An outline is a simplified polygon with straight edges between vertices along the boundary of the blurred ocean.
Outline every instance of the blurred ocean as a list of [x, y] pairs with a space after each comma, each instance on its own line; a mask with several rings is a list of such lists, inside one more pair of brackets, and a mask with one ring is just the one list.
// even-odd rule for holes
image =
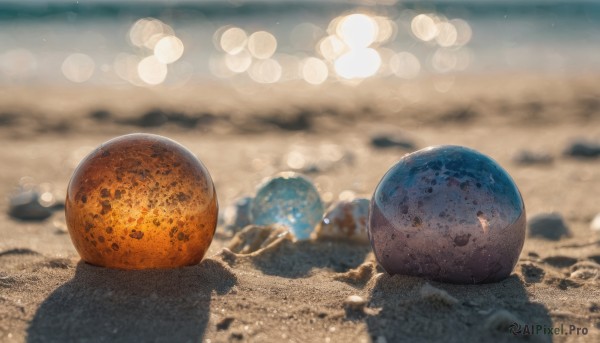
[[98, 85], [172, 85], [218, 79], [235, 82], [273, 83], [300, 80], [315, 84], [340, 80], [385, 77], [412, 79], [434, 74], [517, 72], [527, 71], [547, 73], [587, 73], [600, 71], [600, 1], [474, 1], [305, 1], [299, 0], [229, 1], [0, 1], [0, 85], [76, 83]]

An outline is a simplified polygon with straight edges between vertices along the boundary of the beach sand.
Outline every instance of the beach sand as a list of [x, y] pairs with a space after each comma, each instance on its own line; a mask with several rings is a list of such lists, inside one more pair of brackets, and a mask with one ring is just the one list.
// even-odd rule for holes
[[[567, 157], [562, 153], [574, 140], [600, 141], [600, 92], [596, 76], [488, 74], [426, 79], [414, 82], [369, 81], [357, 86], [335, 85], [316, 87], [289, 83], [272, 88], [248, 85], [200, 84], [183, 88], [123, 89], [92, 88], [14, 87], [0, 90], [0, 158], [2, 162], [0, 211], [0, 342], [29, 342], [154, 342], [293, 342], [508, 341], [517, 340], [571, 342], [600, 341], [600, 232], [589, 228], [593, 217], [600, 212], [600, 159]], [[124, 271], [95, 267], [81, 262], [71, 243], [61, 210], [45, 221], [19, 221], [8, 216], [9, 198], [24, 175], [37, 184], [45, 183], [60, 200], [64, 195], [69, 178], [80, 159], [97, 145], [115, 136], [133, 132], [158, 133], [180, 142], [200, 158], [213, 176], [222, 214], [239, 196], [250, 195], [264, 178], [293, 167], [314, 179], [326, 203], [351, 193], [370, 197], [380, 178], [399, 158], [413, 149], [374, 147], [371, 138], [385, 133], [414, 142], [417, 148], [441, 144], [457, 144], [472, 147], [496, 159], [512, 176], [523, 194], [529, 219], [538, 214], [559, 212], [572, 234], [557, 241], [529, 236], [513, 274], [502, 282], [479, 285], [455, 285], [406, 276], [389, 276], [377, 265], [369, 245], [340, 241], [294, 241], [286, 235], [262, 250], [240, 255], [228, 249], [233, 234], [220, 225], [207, 255], [199, 265], [172, 270]], [[513, 336], [507, 328], [512, 322], [550, 328], [586, 328], [586, 335], [538, 334]], [[515, 156], [524, 150], [551, 155], [552, 163], [526, 165], [515, 162]], [[366, 302], [346, 300], [355, 294]]]

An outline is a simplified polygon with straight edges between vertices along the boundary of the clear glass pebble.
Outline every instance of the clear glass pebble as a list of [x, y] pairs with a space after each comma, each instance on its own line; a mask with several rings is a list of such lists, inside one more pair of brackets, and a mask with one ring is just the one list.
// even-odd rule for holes
[[320, 196], [316, 188], [310, 180], [299, 174], [290, 172], [286, 172], [277, 175], [266, 182], [259, 188], [251, 206], [252, 223], [256, 225], [268, 225], [277, 224], [285, 226], [289, 228], [296, 238], [301, 240], [309, 238], [315, 227], [320, 221], [323, 215], [324, 209]]

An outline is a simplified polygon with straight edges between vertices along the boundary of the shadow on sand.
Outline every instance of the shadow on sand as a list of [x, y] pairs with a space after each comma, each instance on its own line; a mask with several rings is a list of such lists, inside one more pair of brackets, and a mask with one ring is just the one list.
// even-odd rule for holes
[[[551, 327], [552, 322], [547, 309], [542, 305], [530, 301], [523, 282], [514, 274], [501, 282], [476, 285], [460, 285], [428, 281], [420, 278], [397, 275], [392, 277], [384, 273], [378, 277], [370, 292], [370, 307], [381, 309], [379, 313], [365, 318], [369, 332], [374, 341], [383, 336], [387, 342], [509, 342], [515, 341], [552, 342], [552, 336], [540, 334], [530, 335], [519, 334], [513, 335], [509, 328], [514, 321], [521, 325], [530, 324]], [[427, 282], [437, 289], [447, 292], [452, 298], [422, 296], [421, 289]]]
[[236, 283], [236, 276], [219, 262], [206, 258], [199, 265], [170, 270], [126, 271], [95, 267], [82, 262], [78, 264], [74, 278], [54, 291], [42, 304], [36, 313], [28, 329], [28, 342], [66, 342], [79, 341], [102, 342], [196, 342], [202, 340], [209, 318], [211, 293], [226, 294]]
[[366, 256], [371, 250], [370, 246], [346, 242], [312, 241], [313, 240], [292, 242], [291, 240], [285, 240], [278, 244], [251, 258], [254, 266], [266, 274], [289, 278], [308, 277], [313, 268], [320, 268], [329, 269], [335, 272], [344, 272], [357, 267], [364, 262]]

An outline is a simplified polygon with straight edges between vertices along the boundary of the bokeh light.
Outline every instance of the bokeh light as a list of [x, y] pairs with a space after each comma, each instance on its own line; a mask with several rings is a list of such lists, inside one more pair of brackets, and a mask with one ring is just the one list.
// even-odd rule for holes
[[242, 73], [248, 70], [252, 62], [252, 58], [250, 54], [245, 50], [243, 50], [238, 53], [233, 55], [231, 54], [227, 54], [224, 56], [225, 64], [229, 70], [235, 73]]
[[378, 76], [380, 76], [384, 77], [389, 76], [393, 74], [393, 72], [390, 67], [390, 61], [396, 53], [395, 51], [389, 48], [383, 47], [378, 47], [377, 51], [381, 59], [381, 66], [377, 73]]
[[326, 60], [331, 61], [335, 60], [344, 53], [348, 51], [348, 48], [343, 41], [339, 39], [336, 35], [329, 35], [321, 40], [318, 45], [318, 51]]
[[154, 48], [154, 54], [158, 61], [162, 63], [167, 64], [172, 63], [180, 59], [183, 54], [184, 50], [184, 46], [182, 41], [178, 38], [172, 35], [168, 35], [161, 38], [156, 44]]
[[113, 69], [118, 77], [130, 83], [139, 85], [141, 82], [137, 70], [138, 65], [141, 60], [138, 56], [131, 54], [123, 53], [119, 53], [115, 58], [113, 65]]
[[386, 17], [382, 16], [377, 16], [373, 18], [376, 23], [378, 29], [377, 31], [378, 33], [376, 37], [375, 41], [379, 43], [385, 43], [394, 39], [397, 31], [397, 26], [395, 22]]
[[270, 33], [265, 31], [259, 31], [252, 33], [248, 39], [248, 50], [255, 58], [260, 59], [267, 59], [273, 56], [276, 50], [277, 46], [277, 41], [275, 37]]
[[163, 83], [166, 78], [167, 74], [167, 66], [159, 61], [154, 55], [145, 58], [140, 61], [137, 67], [138, 74], [140, 79], [144, 82], [150, 85], [157, 85]]
[[455, 51], [443, 48], [438, 48], [434, 53], [431, 59], [431, 63], [434, 69], [440, 73], [444, 73], [452, 71], [457, 65], [458, 60]]
[[287, 154], [286, 163], [289, 168], [297, 170], [302, 168], [306, 165], [306, 160], [303, 154], [299, 151], [293, 150]]
[[209, 69], [212, 75], [218, 78], [222, 79], [231, 77], [237, 74], [234, 72], [227, 66], [225, 58], [227, 54], [225, 56], [221, 55], [213, 54], [209, 59]]
[[231, 27], [223, 32], [220, 38], [220, 46], [222, 50], [229, 54], [236, 54], [242, 51], [246, 46], [248, 39], [246, 32], [240, 28], [236, 27]]
[[280, 80], [282, 73], [282, 68], [280, 64], [276, 60], [272, 59], [266, 59], [264, 60], [259, 60], [252, 64], [252, 65], [248, 71], [249, 75], [255, 82], [267, 84], [275, 83]]
[[452, 23], [448, 22], [442, 22], [437, 24], [438, 33], [435, 39], [438, 44], [442, 47], [448, 47], [452, 46], [456, 43], [457, 39], [457, 31], [455, 27]]
[[[105, 55], [95, 55], [87, 48], [88, 55], [77, 53], [66, 58], [40, 55], [26, 49], [12, 49], [0, 55], [0, 79], [19, 80], [34, 75], [39, 64], [53, 58], [51, 63], [58, 64], [60, 74], [72, 82], [126, 82], [136, 86], [159, 85], [167, 80], [172, 87], [191, 81], [199, 76], [230, 78], [232, 82], [249, 79], [264, 84], [301, 80], [312, 85], [320, 85], [335, 80], [360, 80], [372, 77], [396, 77], [409, 80], [425, 73], [441, 74], [464, 71], [472, 66], [474, 55], [466, 46], [474, 36], [470, 24], [459, 18], [450, 19], [423, 6], [430, 12], [406, 9], [390, 11], [390, 15], [372, 14], [360, 10], [339, 15], [324, 23], [320, 21], [298, 21], [289, 26], [275, 26], [263, 23], [237, 22], [238, 26], [222, 21], [206, 23], [212, 29], [209, 33], [192, 30], [188, 24], [181, 22], [181, 31], [176, 34], [172, 27], [160, 19], [151, 17], [141, 18], [126, 28], [129, 51], [122, 49], [108, 56], [109, 64]], [[104, 47], [110, 41], [104, 36], [90, 34], [91, 39]], [[206, 50], [206, 36], [214, 46], [214, 50]], [[349, 82], [354, 86], [360, 82]]]
[[309, 57], [303, 61], [302, 66], [302, 76], [305, 81], [310, 84], [317, 85], [321, 84], [327, 80], [329, 72], [327, 65], [321, 60], [314, 57]]
[[369, 16], [362, 14], [352, 14], [343, 18], [338, 25], [336, 32], [339, 37], [352, 49], [363, 48], [369, 47], [377, 38], [379, 33], [377, 22]]
[[352, 50], [338, 58], [335, 62], [335, 70], [338, 75], [346, 79], [357, 79], [369, 77], [377, 73], [381, 65], [381, 59], [377, 51], [371, 48], [364, 48]]
[[453, 19], [448, 21], [455, 27], [457, 34], [455, 45], [459, 46], [463, 46], [470, 42], [473, 33], [471, 27], [465, 20], [459, 19]]
[[64, 76], [69, 80], [76, 83], [81, 83], [86, 81], [90, 79], [94, 73], [95, 67], [95, 63], [93, 59], [89, 56], [85, 54], [79, 53], [75, 53], [68, 56], [62, 63], [61, 70]]
[[132, 44], [137, 47], [144, 47], [149, 49], [153, 49], [158, 41], [166, 35], [173, 35], [174, 33], [173, 29], [168, 25], [164, 23], [160, 20], [155, 18], [143, 18], [136, 21], [129, 30], [129, 39]]
[[435, 38], [438, 34], [438, 27], [436, 23], [432, 17], [428, 15], [424, 14], [419, 14], [412, 19], [411, 24], [411, 29], [413, 34], [419, 39], [423, 41], [430, 41]]
[[412, 54], [408, 52], [399, 52], [393, 56], [390, 60], [390, 67], [394, 74], [399, 77], [405, 79], [412, 79], [418, 76], [421, 68], [421, 65], [417, 57]]
[[16, 79], [21, 78], [25, 78], [31, 75], [37, 68], [38, 63], [35, 55], [26, 49], [19, 48], [17, 49], [10, 50], [5, 53], [0, 55], [0, 72], [10, 78]]

